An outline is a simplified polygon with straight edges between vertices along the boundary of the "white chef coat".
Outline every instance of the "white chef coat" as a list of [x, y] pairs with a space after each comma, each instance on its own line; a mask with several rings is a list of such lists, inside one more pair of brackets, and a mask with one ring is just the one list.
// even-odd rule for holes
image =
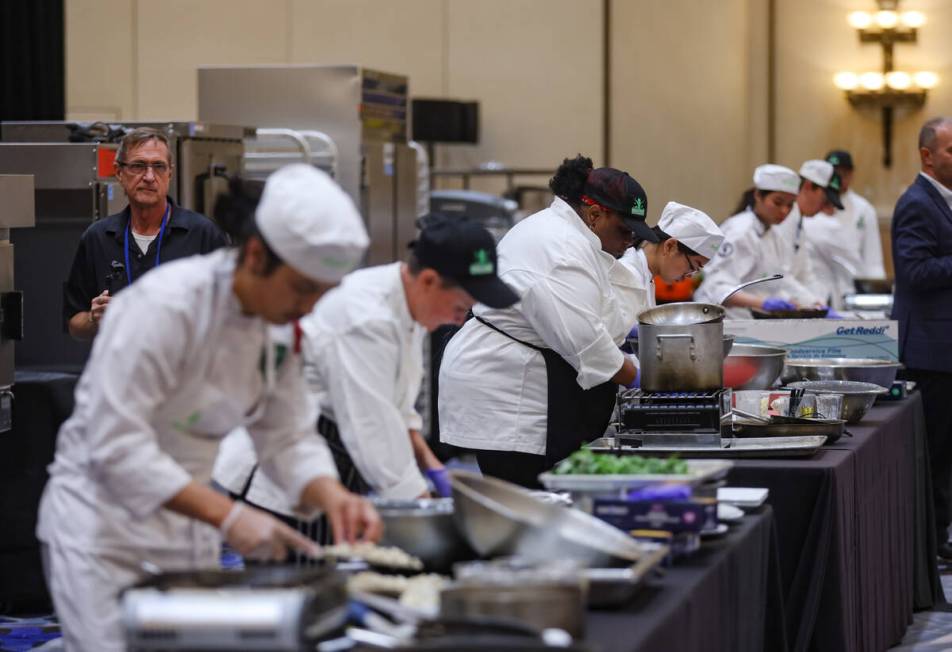
[[[408, 432], [422, 428], [422, 420], [414, 405], [422, 382], [424, 328], [412, 319], [401, 278], [401, 262], [356, 271], [345, 277], [341, 285], [324, 296], [311, 313], [300, 321], [304, 336], [305, 369], [313, 398], [322, 414], [337, 424], [341, 439], [359, 472], [376, 493], [385, 499], [415, 499], [427, 490], [427, 485], [417, 465]], [[249, 470], [254, 462], [254, 451], [247, 445], [234, 446], [233, 438], [245, 435], [237, 433], [227, 439], [216, 462], [214, 479], [231, 491], [240, 493], [248, 477], [236, 477], [227, 470], [241, 467]], [[293, 507], [265, 473], [256, 473], [246, 496], [251, 503], [290, 515]]]
[[[785, 233], [776, 227], [768, 227], [756, 217], [751, 209], [726, 219], [720, 226], [726, 238], [719, 252], [704, 268], [704, 280], [695, 292], [695, 299], [700, 302], [719, 303], [729, 291], [741, 283], [777, 273], [784, 273], [785, 279], [753, 285], [743, 290], [759, 297], [778, 297], [808, 305], [818, 299], [796, 279], [795, 272], [798, 264], [791, 241]], [[727, 307], [727, 317], [734, 319], [748, 319], [752, 316], [747, 308]], [[791, 213], [782, 225], [794, 217], [800, 217]]]
[[[498, 244], [499, 276], [522, 297], [520, 303], [501, 311], [478, 304], [473, 312], [517, 339], [558, 352], [577, 372], [577, 383], [586, 390], [609, 380], [620, 370], [625, 359], [619, 348], [645, 305], [644, 290], [632, 271], [601, 249], [600, 242], [569, 204], [556, 197], [550, 207], [532, 215], [514, 226]], [[546, 452], [547, 379], [543, 355], [471, 319], [448, 343], [440, 367], [439, 416], [442, 441], [473, 449], [515, 451], [540, 455]]]
[[645, 293], [644, 299], [645, 303], [645, 310], [656, 307], [656, 289], [653, 275], [650, 270], [643, 247], [629, 247], [620, 260], [635, 276], [639, 287], [643, 288]]
[[[236, 256], [234, 251], [222, 250], [169, 263], [144, 276], [110, 303], [76, 392], [75, 410], [58, 432], [56, 455], [40, 505], [37, 535], [58, 559], [63, 548], [73, 550], [89, 562], [89, 569], [73, 569], [73, 576], [100, 583], [114, 596], [141, 562], [148, 560], [163, 570], [217, 566], [220, 541], [216, 528], [162, 507], [191, 481], [208, 482], [220, 440], [237, 425], [246, 424], [262, 465], [277, 479], [290, 501], [297, 502], [305, 486], [318, 475], [337, 477], [333, 461], [323, 439], [312, 435], [315, 416], [308, 400], [299, 356], [270, 339], [264, 320], [243, 314], [232, 287]], [[103, 640], [85, 642], [89, 649], [121, 649], [117, 603], [105, 611], [100, 605], [83, 612], [82, 602], [75, 602], [59, 616], [68, 630], [74, 619], [96, 623]], [[54, 582], [54, 603], [69, 596], [56, 594], [55, 586], [83, 595], [85, 586], [65, 586]]]
[[[813, 228], [807, 231], [812, 243], [815, 234], [825, 240], [828, 236], [842, 239], [841, 247], [850, 249], [847, 260], [856, 262], [855, 277], [885, 279], [882, 247], [877, 214], [872, 204], [851, 189], [840, 196], [845, 209], [836, 211], [830, 218], [840, 226], [835, 233], [820, 232], [820, 228]], [[829, 220], [824, 220], [820, 222], [832, 230]]]
[[811, 290], [825, 303], [837, 310], [843, 309], [843, 295], [854, 292], [854, 281], [863, 265], [855, 240], [856, 233], [841, 219], [823, 214], [819, 214], [804, 221], [804, 232], [809, 255], [815, 274]]

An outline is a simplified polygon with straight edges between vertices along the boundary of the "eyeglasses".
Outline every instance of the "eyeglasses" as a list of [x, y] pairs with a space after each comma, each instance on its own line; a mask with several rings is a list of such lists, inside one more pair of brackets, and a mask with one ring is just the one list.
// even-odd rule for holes
[[140, 161], [134, 161], [129, 163], [117, 161], [116, 166], [128, 169], [134, 176], [140, 176], [146, 173], [147, 170], [151, 168], [156, 176], [163, 175], [169, 172], [171, 166], [167, 163], [162, 161], [151, 163]]
[[681, 253], [685, 258], [689, 265], [690, 271], [683, 276], [690, 277], [696, 274], [701, 271], [700, 267], [695, 265], [691, 259], [688, 254], [682, 251]]

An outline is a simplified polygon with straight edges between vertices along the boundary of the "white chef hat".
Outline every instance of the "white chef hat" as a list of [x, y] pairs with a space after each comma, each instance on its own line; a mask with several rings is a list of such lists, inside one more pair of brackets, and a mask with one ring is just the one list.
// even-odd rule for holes
[[698, 254], [707, 258], [713, 258], [717, 253], [726, 237], [715, 222], [705, 213], [697, 209], [674, 202], [670, 202], [664, 207], [659, 220], [658, 227], [665, 233], [683, 244]]
[[775, 191], [784, 192], [795, 194], [799, 193], [800, 180], [800, 176], [795, 172], [789, 168], [774, 164], [764, 164], [755, 169], [753, 177], [754, 188], [764, 191]]
[[332, 283], [337, 282], [360, 263], [369, 241], [362, 219], [350, 198], [326, 173], [306, 164], [292, 164], [278, 170], [269, 176], [256, 211], [256, 223], [263, 238], [276, 254], [297, 271], [314, 280]]

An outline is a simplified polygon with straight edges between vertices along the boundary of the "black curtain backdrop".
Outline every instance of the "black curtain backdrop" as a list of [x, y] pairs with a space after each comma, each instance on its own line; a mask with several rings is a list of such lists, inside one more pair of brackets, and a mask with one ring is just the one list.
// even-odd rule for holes
[[0, 120], [63, 120], [65, 116], [65, 51], [64, 0], [0, 0]]

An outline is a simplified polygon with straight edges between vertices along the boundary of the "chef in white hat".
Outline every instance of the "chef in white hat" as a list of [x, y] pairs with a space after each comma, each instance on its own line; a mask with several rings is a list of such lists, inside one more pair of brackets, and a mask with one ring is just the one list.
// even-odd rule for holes
[[790, 273], [793, 263], [793, 248], [786, 234], [778, 228], [787, 219], [800, 194], [801, 177], [788, 167], [766, 163], [756, 168], [753, 177], [753, 187], [744, 194], [736, 213], [721, 224], [725, 239], [718, 254], [706, 267], [704, 280], [695, 294], [696, 300], [711, 303], [720, 303], [733, 288], [742, 283], [778, 273], [785, 274], [784, 279], [751, 286], [731, 296], [726, 302], [729, 318], [750, 318], [750, 308], [768, 311], [795, 309], [802, 305], [813, 305], [817, 299], [810, 290], [798, 282]]
[[[789, 216], [778, 229], [790, 243], [790, 253], [785, 259], [785, 283], [795, 282], [809, 290], [809, 297], [802, 297], [798, 304], [803, 307], [825, 307], [829, 304], [834, 287], [834, 279], [827, 276], [822, 277], [817, 274], [818, 250], [809, 244], [807, 232], [814, 220], [821, 217], [824, 210], [842, 209], [843, 205], [840, 195], [841, 182], [832, 164], [823, 160], [813, 159], [804, 162], [799, 169], [800, 186], [795, 203]], [[832, 251], [846, 251], [846, 247], [838, 248], [836, 244], [829, 244], [826, 249]]]
[[725, 237], [720, 228], [708, 215], [697, 209], [674, 202], [669, 202], [662, 211], [658, 224], [654, 229], [659, 238], [659, 243], [646, 242], [628, 249], [620, 260], [637, 276], [646, 294], [646, 309], [656, 306], [654, 278], [659, 275], [666, 283], [674, 283], [697, 274], [720, 250]]
[[325, 512], [338, 540], [377, 539], [381, 532], [380, 519], [370, 504], [342, 488], [325, 442], [314, 433], [315, 413], [305, 387], [296, 337], [276, 341], [271, 326], [291, 323], [311, 310], [317, 299], [359, 263], [369, 242], [362, 221], [351, 201], [329, 177], [307, 165], [283, 167], [269, 178], [260, 200], [236, 179], [214, 215], [238, 247], [170, 263], [152, 271], [112, 301], [77, 389], [75, 410], [59, 431], [55, 458], [41, 503], [38, 528], [47, 580], [68, 650], [124, 650], [118, 601], [119, 591], [145, 577], [144, 564], [166, 571], [217, 567], [222, 538], [244, 556], [282, 560], [290, 549], [313, 551], [312, 543], [273, 517], [213, 490], [207, 485], [220, 440], [234, 427], [245, 425], [255, 445], [258, 461], [302, 513]]

